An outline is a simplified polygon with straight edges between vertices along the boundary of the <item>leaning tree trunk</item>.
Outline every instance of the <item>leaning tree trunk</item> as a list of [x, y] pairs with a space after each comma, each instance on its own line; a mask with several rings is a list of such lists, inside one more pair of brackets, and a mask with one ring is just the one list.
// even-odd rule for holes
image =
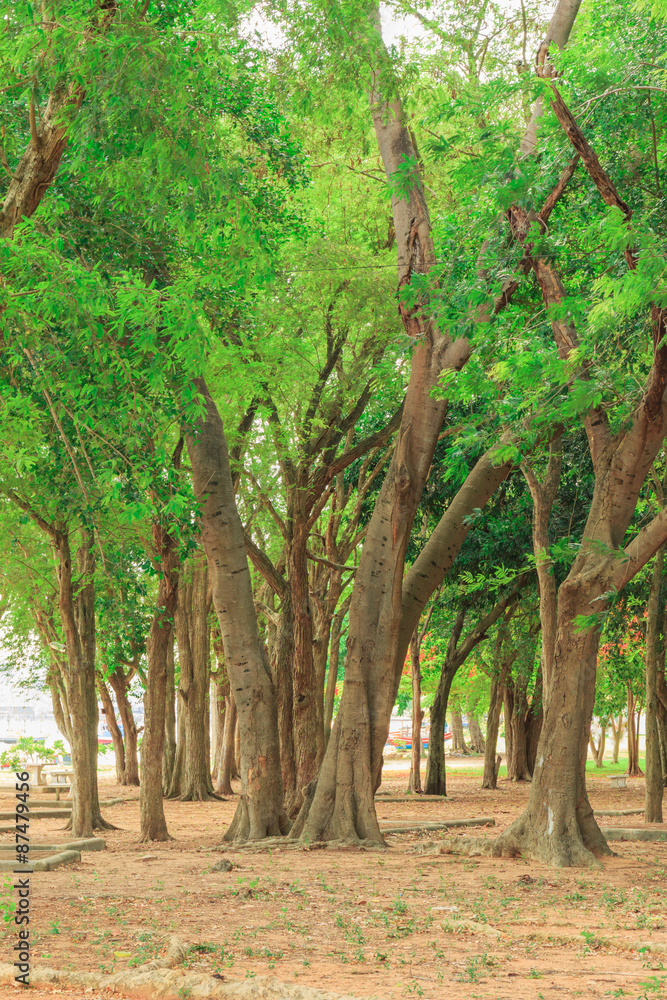
[[278, 729], [277, 699], [269, 665], [258, 630], [242, 525], [237, 511], [222, 420], [204, 382], [201, 378], [195, 385], [204, 398], [206, 417], [187, 438], [194, 488], [201, 505], [202, 539], [208, 562], [213, 604], [217, 615], [228, 673], [237, 709], [241, 733], [241, 795], [237, 812], [224, 839], [257, 840], [287, 832], [287, 820], [284, 812]]
[[148, 668], [144, 698], [145, 724], [141, 752], [140, 824], [140, 842], [173, 840], [168, 832], [164, 813], [162, 777], [168, 667], [169, 654], [173, 641], [173, 623], [178, 593], [178, 560], [175, 539], [158, 524], [153, 524], [153, 536], [158, 565], [160, 570], [156, 606], [147, 642], [147, 654]]
[[114, 749], [116, 776], [117, 784], [123, 784], [125, 769], [125, 752], [123, 738], [117, 722], [111, 696], [103, 678], [97, 673], [96, 682], [102, 704], [106, 723], [112, 738]]
[[534, 773], [538, 746], [544, 717], [543, 690], [543, 667], [541, 661], [538, 671], [533, 693], [526, 717], [526, 759], [528, 772], [531, 777]]
[[664, 676], [665, 652], [664, 637], [660, 637], [660, 628], [664, 620], [665, 612], [665, 602], [662, 591], [665, 545], [656, 553], [649, 593], [646, 644], [646, 738], [645, 764], [646, 772], [645, 795], [645, 823], [663, 823], [662, 805], [664, 790], [664, 781], [661, 754], [659, 722], [658, 677], [661, 670]]
[[422, 751], [421, 730], [423, 718], [423, 710], [421, 706], [421, 677], [420, 654], [420, 641], [419, 626], [417, 626], [411, 640], [410, 647], [410, 652], [412, 676], [412, 731], [411, 764], [407, 793], [421, 793], [422, 789], [421, 782], [421, 755]]

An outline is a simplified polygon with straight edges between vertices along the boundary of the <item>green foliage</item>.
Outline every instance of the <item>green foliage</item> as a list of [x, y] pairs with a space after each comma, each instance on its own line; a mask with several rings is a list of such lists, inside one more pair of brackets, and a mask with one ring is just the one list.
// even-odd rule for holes
[[46, 746], [44, 742], [31, 737], [23, 736], [14, 744], [0, 754], [0, 764], [8, 766], [14, 771], [20, 770], [22, 764], [31, 763], [57, 763], [58, 755], [66, 755], [68, 752], [61, 740], [55, 740], [52, 746]]

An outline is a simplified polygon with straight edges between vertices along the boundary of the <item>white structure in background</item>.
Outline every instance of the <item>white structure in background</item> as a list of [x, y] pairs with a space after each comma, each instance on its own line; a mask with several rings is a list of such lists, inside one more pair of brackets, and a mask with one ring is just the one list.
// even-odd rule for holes
[[[23, 736], [43, 738], [48, 745], [57, 739], [65, 740], [56, 724], [50, 694], [46, 691], [39, 691], [11, 685], [4, 677], [0, 677], [0, 744], [5, 737], [12, 741]], [[111, 736], [101, 706], [98, 704], [99, 712], [98, 736], [102, 742], [111, 742]], [[138, 699], [130, 699], [138, 728], [144, 724], [144, 710], [142, 701]], [[111, 696], [116, 709], [115, 698]]]

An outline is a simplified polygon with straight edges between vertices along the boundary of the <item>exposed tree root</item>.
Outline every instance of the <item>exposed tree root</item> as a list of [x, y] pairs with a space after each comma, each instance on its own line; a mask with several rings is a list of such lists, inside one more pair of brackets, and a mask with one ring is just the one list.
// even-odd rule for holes
[[267, 814], [257, 802], [248, 800], [247, 795], [240, 795], [232, 822], [222, 838], [227, 843], [247, 843], [263, 842], [269, 839], [279, 839], [290, 831], [290, 822], [285, 812]]
[[521, 817], [497, 838], [448, 838], [442, 841], [421, 846], [422, 853], [446, 853], [499, 858], [525, 857], [556, 867], [601, 868], [600, 856], [615, 856], [608, 846], [601, 831], [593, 849], [585, 844], [578, 829], [568, 831], [559, 838], [536, 835], [527, 830], [525, 817]]
[[319, 841], [308, 843], [300, 839], [295, 840], [288, 837], [268, 837], [261, 840], [253, 841], [238, 841], [231, 844], [227, 843], [211, 848], [211, 850], [228, 852], [232, 851], [257, 852], [276, 849], [301, 851], [322, 850], [341, 850], [358, 849], [364, 851], [382, 851], [386, 850], [386, 845], [371, 839], [365, 840], [354, 839], [344, 840]]

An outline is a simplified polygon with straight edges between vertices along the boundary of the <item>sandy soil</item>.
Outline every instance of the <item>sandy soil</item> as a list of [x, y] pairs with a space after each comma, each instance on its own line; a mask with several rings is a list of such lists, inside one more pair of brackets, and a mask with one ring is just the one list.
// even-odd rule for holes
[[[418, 997], [428, 1000], [548, 1000], [565, 997], [625, 997], [635, 1000], [667, 997], [667, 844], [615, 842], [618, 857], [606, 859], [601, 870], [556, 870], [524, 860], [491, 860], [416, 853], [419, 845], [440, 838], [440, 833], [394, 835], [387, 851], [327, 850], [213, 851], [234, 812], [234, 801], [199, 804], [167, 802], [165, 808], [174, 842], [147, 846], [136, 843], [139, 824], [137, 789], [121, 789], [106, 778], [101, 781], [102, 796], [133, 798], [103, 811], [120, 829], [107, 834], [107, 851], [82, 855], [82, 863], [32, 875], [31, 939], [34, 965], [110, 972], [146, 961], [159, 953], [174, 932], [190, 944], [189, 967], [232, 980], [271, 974], [285, 981], [381, 1000]], [[529, 787], [502, 781], [497, 792], [479, 790], [480, 779], [461, 770], [450, 777], [448, 802], [378, 803], [379, 820], [394, 822], [493, 815], [498, 827], [484, 832], [493, 837], [521, 811]], [[590, 779], [593, 808], [620, 809], [643, 805], [643, 780], [633, 779], [626, 790], [610, 790], [605, 776]], [[32, 821], [32, 842], [65, 841], [61, 819]], [[388, 769], [382, 791], [403, 792], [406, 774]], [[2, 925], [2, 960], [8, 961], [16, 930]], [[642, 826], [642, 816], [605, 818], [606, 825]], [[210, 871], [223, 856], [234, 863], [231, 872]], [[10, 808], [9, 789], [0, 789], [0, 808]], [[0, 987], [0, 998], [16, 993], [11, 987]], [[54, 994], [30, 990], [36, 1000]]]

